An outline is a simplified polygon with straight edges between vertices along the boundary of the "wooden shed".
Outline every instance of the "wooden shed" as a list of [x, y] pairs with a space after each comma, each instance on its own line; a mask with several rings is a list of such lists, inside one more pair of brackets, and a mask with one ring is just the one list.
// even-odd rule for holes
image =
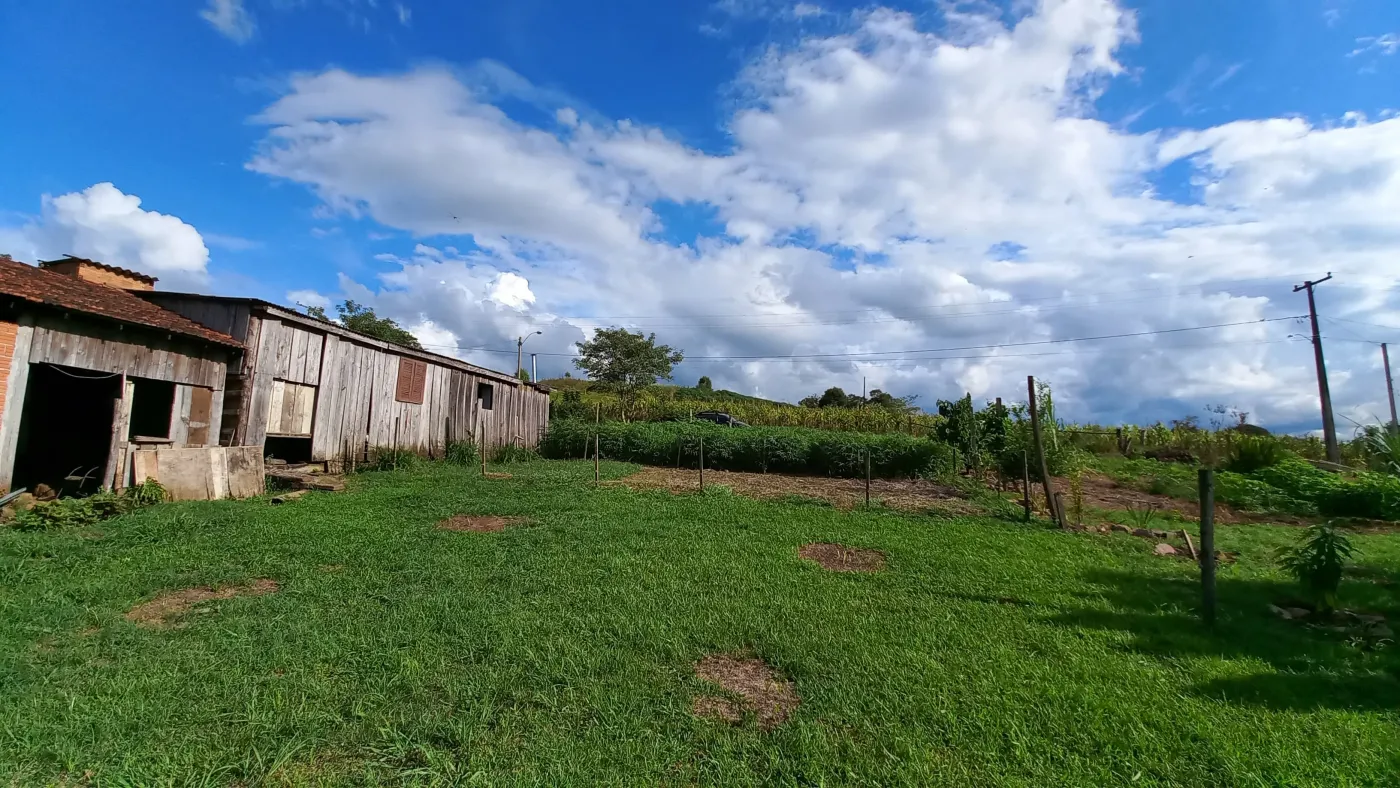
[[230, 336], [160, 308], [133, 293], [150, 288], [156, 280], [131, 271], [71, 257], [34, 267], [0, 254], [0, 427], [0, 491], [45, 484], [63, 494], [80, 494], [123, 483], [129, 447], [172, 448], [214, 446], [218, 444], [228, 368], [238, 369], [242, 344]]
[[394, 446], [428, 456], [442, 456], [449, 441], [485, 439], [488, 446], [518, 445], [535, 448], [548, 422], [549, 399], [546, 389], [453, 358], [389, 343], [261, 300], [163, 292], [141, 293], [145, 300], [240, 341], [246, 350], [239, 365], [228, 368], [220, 440], [223, 445], [263, 445], [268, 455], [292, 461], [340, 462], [348, 452], [361, 459], [372, 449]]

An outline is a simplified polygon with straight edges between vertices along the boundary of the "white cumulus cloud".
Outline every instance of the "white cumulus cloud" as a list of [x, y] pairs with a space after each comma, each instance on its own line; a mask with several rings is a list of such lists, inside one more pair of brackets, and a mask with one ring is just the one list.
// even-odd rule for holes
[[135, 270], [161, 279], [160, 286], [168, 288], [193, 287], [206, 282], [209, 252], [201, 235], [194, 227], [175, 216], [142, 209], [140, 197], [123, 193], [111, 183], [98, 183], [80, 192], [43, 197], [41, 215], [25, 225], [3, 231], [4, 239], [19, 258], [53, 259], [69, 254]]
[[[421, 235], [461, 236], [466, 253], [423, 247], [371, 287], [346, 280], [341, 288], [411, 326], [428, 319], [470, 348], [513, 349], [513, 337], [542, 328], [535, 352], [565, 354], [595, 327], [621, 324], [649, 332], [687, 352], [681, 379], [707, 374], [719, 385], [792, 400], [834, 384], [920, 394], [924, 404], [970, 391], [978, 396], [1022, 397], [1027, 373], [1051, 379], [1062, 396], [1062, 415], [1111, 419], [1177, 417], [1218, 401], [1250, 411], [1267, 424], [1300, 425], [1316, 419], [1310, 353], [1285, 318], [1306, 309], [1292, 278], [1337, 272], [1321, 296], [1329, 316], [1373, 322], [1398, 311], [1393, 260], [1400, 259], [1400, 118], [1257, 119], [1192, 131], [1131, 133], [1096, 117], [1096, 102], [1107, 83], [1124, 77], [1123, 53], [1138, 40], [1134, 15], [1113, 0], [1038, 0], [1011, 22], [994, 12], [958, 11], [937, 31], [909, 14], [878, 8], [853, 15], [844, 29], [769, 48], [735, 77], [740, 102], [727, 119], [730, 142], [723, 150], [703, 150], [661, 128], [559, 113], [546, 129], [517, 122], [451, 73], [433, 68], [375, 77], [334, 70], [302, 76], [256, 119], [269, 129], [249, 168], [308, 186], [329, 208]], [[1341, 337], [1328, 350], [1341, 411], [1359, 416], [1375, 409], [1384, 387], [1373, 385], [1374, 346]], [[1159, 185], [1165, 169], [1186, 164], [1189, 195], [1165, 196]], [[561, 374], [566, 360], [542, 356], [542, 374]], [[1061, 343], [1067, 339], [1162, 332], [1138, 337]], [[1241, 323], [1195, 334], [1175, 328]]]

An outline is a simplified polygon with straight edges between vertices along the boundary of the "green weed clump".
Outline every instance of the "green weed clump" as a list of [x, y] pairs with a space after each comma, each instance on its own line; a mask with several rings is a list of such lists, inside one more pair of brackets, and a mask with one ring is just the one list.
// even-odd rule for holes
[[1349, 540], [1330, 523], [1311, 525], [1299, 542], [1284, 551], [1281, 557], [1281, 565], [1298, 581], [1320, 612], [1330, 612], [1336, 609], [1337, 595], [1346, 562], [1354, 551]]
[[397, 470], [412, 467], [422, 460], [418, 455], [408, 449], [387, 447], [381, 447], [372, 450], [368, 461], [358, 466], [357, 471], [382, 471]]
[[444, 460], [449, 463], [464, 465], [473, 465], [479, 461], [478, 449], [476, 443], [470, 440], [460, 441], [450, 441], [446, 446], [444, 453]]
[[899, 433], [873, 434], [792, 428], [734, 428], [698, 422], [660, 423], [631, 423], [605, 422], [598, 426], [586, 420], [552, 421], [539, 453], [550, 460], [592, 457], [594, 434], [598, 434], [602, 458], [660, 466], [698, 467], [700, 440], [703, 435], [705, 467], [719, 470], [773, 472], [842, 477], [863, 477], [868, 454], [873, 476], [884, 478], [931, 478], [953, 474], [953, 450], [944, 443]]
[[529, 462], [541, 458], [537, 451], [527, 448], [511, 444], [498, 447], [489, 455], [492, 463], [518, 463]]
[[86, 527], [117, 516], [164, 501], [166, 497], [165, 489], [156, 481], [148, 479], [141, 484], [130, 487], [120, 493], [105, 490], [84, 498], [65, 498], [35, 503], [33, 507], [16, 515], [13, 527], [22, 530], [45, 530]]

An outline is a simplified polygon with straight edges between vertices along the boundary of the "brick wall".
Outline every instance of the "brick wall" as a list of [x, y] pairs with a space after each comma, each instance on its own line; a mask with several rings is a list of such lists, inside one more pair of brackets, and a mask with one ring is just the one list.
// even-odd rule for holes
[[61, 261], [45, 264], [45, 269], [91, 282], [128, 290], [138, 290], [149, 291], [154, 289], [151, 282], [141, 280], [82, 261]]
[[0, 409], [2, 409], [7, 392], [8, 382], [17, 334], [18, 324], [0, 321]]

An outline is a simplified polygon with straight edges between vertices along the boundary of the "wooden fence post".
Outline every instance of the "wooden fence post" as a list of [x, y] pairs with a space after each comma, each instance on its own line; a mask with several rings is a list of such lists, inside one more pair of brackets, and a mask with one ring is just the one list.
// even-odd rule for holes
[[1058, 509], [1052, 478], [1049, 472], [1043, 445], [1039, 418], [1035, 380], [1033, 376], [1028, 376], [1029, 411], [1032, 427], [1034, 449], [1037, 454], [1041, 479], [1046, 495], [1047, 506], [1053, 519], [1064, 529], [1066, 525], [1063, 513]]
[[400, 421], [400, 417], [396, 417], [395, 420], [393, 444], [393, 450], [394, 454], [393, 467], [394, 471], [398, 469], [399, 437]]
[[865, 459], [865, 504], [867, 508], [870, 506], [871, 477], [871, 456], [870, 451], [867, 447]]
[[486, 474], [486, 435], [484, 423], [480, 425], [479, 433], [480, 439], [480, 451], [481, 473], [484, 478]]
[[600, 484], [600, 445], [599, 434], [595, 432], [594, 450], [595, 468], [595, 487]]
[[1214, 470], [1207, 468], [1199, 469], [1200, 547], [1200, 562], [1202, 586], [1203, 617], [1207, 625], [1214, 625], [1216, 613], [1216, 575], [1214, 533]]
[[703, 435], [701, 435], [699, 441], [699, 482], [700, 490], [704, 491], [704, 450]]
[[1023, 451], [1023, 504], [1025, 521], [1029, 522], [1031, 518], [1032, 503], [1031, 498], [1031, 487], [1029, 469], [1028, 451]]

